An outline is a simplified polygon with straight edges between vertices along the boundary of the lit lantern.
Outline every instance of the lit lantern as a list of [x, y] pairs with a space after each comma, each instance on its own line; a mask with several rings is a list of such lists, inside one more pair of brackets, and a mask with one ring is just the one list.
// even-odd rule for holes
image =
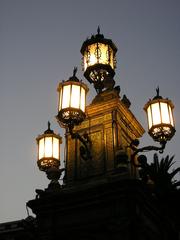
[[75, 67], [74, 71], [73, 76], [69, 78], [69, 80], [59, 83], [59, 85], [57, 91], [59, 92], [59, 96], [58, 113], [57, 118], [61, 125], [64, 126], [73, 125], [77, 125], [83, 121], [85, 117], [86, 96], [86, 95], [88, 91], [88, 87], [81, 81], [75, 76], [77, 70]]
[[117, 51], [117, 48], [113, 42], [109, 39], [105, 39], [103, 35], [101, 33], [100, 35], [100, 30], [98, 27], [98, 33], [94, 36], [93, 34], [91, 38], [86, 40], [83, 44], [80, 51], [83, 56], [83, 65], [84, 75], [86, 78], [90, 83], [94, 83], [95, 89], [100, 91], [105, 87], [104, 85], [104, 81], [106, 78], [111, 79], [113, 78], [115, 73], [116, 63], [115, 55]]
[[44, 133], [44, 134], [38, 136], [36, 140], [37, 140], [38, 150], [38, 157], [37, 162], [38, 166], [41, 171], [46, 171], [51, 168], [56, 168], [58, 169], [60, 165], [60, 144], [62, 143], [62, 139], [60, 135], [55, 134], [50, 128], [50, 124], [48, 121], [48, 128]]
[[148, 121], [148, 127], [150, 136], [156, 141], [161, 142], [165, 142], [171, 139], [175, 133], [175, 128], [174, 124], [173, 111], [174, 106], [172, 102], [168, 99], [164, 99], [160, 96], [159, 95], [159, 89], [160, 88], [156, 89], [157, 93], [157, 96], [152, 99], [154, 100], [149, 100], [145, 106], [144, 107], [145, 112], [146, 110]]

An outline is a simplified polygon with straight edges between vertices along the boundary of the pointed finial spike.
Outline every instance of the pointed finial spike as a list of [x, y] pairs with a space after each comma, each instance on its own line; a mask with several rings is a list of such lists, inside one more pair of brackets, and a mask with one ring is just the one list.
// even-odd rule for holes
[[75, 77], [77, 72], [77, 69], [79, 68], [75, 67], [74, 68], [73, 73], [73, 77]]
[[50, 121], [48, 121], [48, 130], [50, 130], [50, 125], [51, 125]]
[[159, 85], [156, 89], [156, 93], [157, 95], [155, 96], [159, 97]]
[[48, 121], [48, 129], [43, 133], [46, 134], [50, 134], [54, 133], [53, 130], [50, 129], [50, 125], [51, 125], [50, 121]]
[[156, 89], [156, 96], [152, 99], [162, 99], [162, 96], [159, 95], [159, 85]]
[[98, 36], [100, 33], [100, 26], [98, 26], [97, 30]]

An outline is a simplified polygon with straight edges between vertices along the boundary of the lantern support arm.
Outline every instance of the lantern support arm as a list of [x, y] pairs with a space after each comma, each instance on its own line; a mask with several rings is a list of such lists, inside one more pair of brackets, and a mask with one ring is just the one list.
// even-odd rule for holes
[[73, 132], [74, 125], [72, 124], [68, 126], [70, 135], [71, 135], [72, 139], [78, 139], [82, 144], [82, 146], [80, 146], [80, 155], [84, 161], [85, 160], [92, 159], [91, 151], [90, 150], [92, 143], [87, 132], [85, 132], [82, 136], [77, 132]]
[[159, 153], [163, 153], [164, 150], [166, 145], [166, 141], [164, 141], [160, 142], [161, 147], [160, 145], [160, 147], [154, 146], [146, 146], [141, 148], [137, 148], [137, 147], [139, 144], [139, 140], [136, 139], [132, 141], [129, 147], [135, 152], [131, 155], [131, 160], [134, 166], [136, 167], [140, 167], [141, 165], [135, 163], [135, 158], [138, 153], [143, 152], [155, 151], [159, 151]]

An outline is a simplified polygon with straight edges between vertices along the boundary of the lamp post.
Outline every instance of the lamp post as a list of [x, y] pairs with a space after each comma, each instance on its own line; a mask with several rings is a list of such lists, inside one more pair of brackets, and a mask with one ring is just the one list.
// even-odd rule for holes
[[[119, 98], [119, 88], [113, 88], [115, 83], [113, 79], [115, 74], [116, 62], [115, 56], [117, 51], [115, 44], [110, 39], [106, 39], [100, 32], [100, 28], [98, 26], [97, 34], [86, 40], [81, 47], [81, 52], [83, 56], [84, 75], [89, 82], [93, 83], [99, 98], [95, 103], [91, 112], [93, 120], [89, 126], [93, 129], [92, 122], [98, 131], [94, 132], [94, 140], [97, 135], [99, 143], [103, 150], [105, 145], [109, 152], [104, 153], [102, 149], [103, 162], [106, 157], [110, 159], [108, 163], [111, 167], [112, 161], [111, 157], [119, 146], [118, 137], [119, 131], [123, 131], [124, 123], [127, 125], [126, 118], [131, 119], [132, 114], [129, 108], [129, 103], [121, 105], [124, 101]], [[81, 142], [80, 151], [80, 157], [84, 160], [92, 160], [91, 150], [97, 147], [94, 143], [93, 146], [90, 138], [86, 131], [86, 126], [84, 133], [80, 135], [79, 132], [74, 130], [74, 127], [86, 120], [86, 96], [89, 89], [84, 83], [76, 77], [77, 68], [74, 68], [73, 75], [68, 80], [60, 82], [57, 89], [59, 97], [58, 106], [58, 113], [56, 117], [60, 126], [66, 129], [67, 133], [71, 135], [72, 139], [77, 139]], [[129, 126], [129, 131], [126, 137], [125, 143], [120, 143], [124, 148], [128, 145], [133, 151], [131, 158], [133, 164], [139, 167], [135, 162], [135, 158], [138, 153], [153, 150], [162, 153], [166, 145], [167, 141], [171, 140], [175, 132], [173, 113], [173, 103], [168, 99], [162, 98], [159, 94], [159, 88], [156, 89], [157, 94], [153, 99], [148, 101], [144, 107], [148, 120], [148, 131], [153, 140], [159, 142], [161, 146], [146, 146], [138, 149], [139, 140], [134, 139], [129, 146], [129, 139], [139, 138], [143, 133], [142, 129], [139, 123], [135, 119], [136, 125]], [[55, 134], [50, 128], [50, 122], [47, 129], [44, 133], [37, 138], [38, 148], [38, 166], [41, 171], [45, 171], [51, 183], [57, 183], [63, 169], [59, 169], [60, 163], [60, 144], [62, 141], [60, 136]], [[96, 103], [106, 107], [108, 116], [102, 118], [108, 120], [113, 116], [112, 122], [107, 123], [106, 129], [101, 128], [94, 122], [100, 120], [99, 115], [104, 114], [99, 107], [98, 113]], [[112, 105], [109, 115], [109, 105], [105, 105], [107, 100], [111, 106], [111, 101], [117, 105]], [[113, 134], [112, 142], [107, 142], [111, 137], [111, 130]], [[113, 130], [116, 122], [116, 131]], [[104, 135], [108, 128], [109, 132]], [[114, 139], [117, 140], [114, 146]], [[115, 111], [116, 116], [112, 115]], [[134, 131], [133, 136], [131, 131]], [[100, 124], [103, 126], [104, 122]]]
[[[140, 181], [136, 181], [140, 176], [143, 182], [150, 183], [147, 160], [144, 155], [140, 155], [137, 159], [140, 163], [136, 164], [136, 155], [139, 153], [153, 150], [163, 152], [167, 142], [172, 138], [175, 133], [172, 102], [159, 96], [159, 89], [157, 89], [157, 95], [144, 106], [148, 120], [148, 131], [153, 140], [159, 142], [161, 146], [146, 146], [138, 149], [138, 139], [144, 134], [144, 129], [130, 110], [130, 102], [126, 97], [120, 98], [120, 87], [114, 87], [115, 61], [115, 56], [117, 49], [111, 40], [105, 39], [98, 28], [98, 33], [84, 42], [81, 51], [83, 55], [84, 69], [84, 75], [89, 82], [94, 84], [97, 95], [90, 105], [86, 108], [86, 96], [88, 89], [86, 85], [76, 77], [77, 68], [74, 68], [73, 76], [65, 81], [60, 82], [57, 89], [58, 93], [58, 112], [56, 117], [60, 126], [66, 129], [65, 161], [66, 183], [62, 190], [58, 181], [64, 169], [60, 169], [60, 149], [61, 137], [53, 132], [50, 128], [50, 122], [47, 130], [37, 138], [38, 150], [38, 158], [37, 163], [40, 170], [45, 172], [51, 181], [47, 190], [36, 190], [37, 198], [28, 204], [37, 216], [37, 224], [40, 239], [56, 239], [60, 236], [65, 239], [70, 239], [72, 234], [82, 239], [95, 239], [99, 236], [114, 239], [131, 236], [140, 236], [143, 240], [144, 235], [161, 237], [162, 228], [168, 224], [156, 225], [157, 221], [161, 222], [160, 213], [156, 207], [157, 203], [144, 188]], [[135, 227], [137, 218], [144, 221], [144, 215], [146, 217], [142, 232]], [[129, 226], [133, 226], [131, 235], [129, 234], [126, 222]], [[119, 225], [125, 220], [125, 228]], [[132, 150], [126, 149], [128, 145]], [[66, 233], [69, 228], [71, 233]], [[144, 230], [147, 226], [147, 234]], [[167, 236], [163, 233], [162, 238]], [[106, 227], [106, 232], [102, 226]]]
[[58, 181], [61, 175], [62, 171], [64, 171], [64, 169], [59, 169], [60, 165], [60, 144], [62, 143], [62, 139], [60, 135], [54, 133], [54, 131], [50, 129], [50, 122], [48, 122], [48, 129], [41, 135], [40, 135], [36, 138], [38, 147], [38, 151], [37, 164], [40, 170], [46, 172], [48, 179], [51, 180], [51, 181], [49, 185], [49, 189], [51, 188], [58, 187], [60, 186]]

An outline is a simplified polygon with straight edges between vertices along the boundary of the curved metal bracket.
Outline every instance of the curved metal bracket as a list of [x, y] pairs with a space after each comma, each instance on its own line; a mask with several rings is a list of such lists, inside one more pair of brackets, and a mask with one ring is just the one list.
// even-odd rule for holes
[[160, 152], [158, 153], [163, 153], [164, 150], [166, 145], [166, 141], [164, 141], [160, 142], [161, 147], [160, 145], [160, 147], [154, 146], [146, 146], [138, 149], [137, 147], [139, 144], [139, 140], [136, 139], [132, 141], [129, 147], [135, 152], [131, 155], [131, 160], [134, 166], [137, 167], [141, 167], [141, 164], [136, 164], [135, 161], [135, 156], [140, 152], [158, 151]]
[[78, 133], [77, 132], [73, 132], [74, 125], [73, 127], [73, 125], [69, 125], [69, 132], [73, 140], [74, 139], [78, 139], [82, 144], [82, 146], [80, 146], [80, 155], [83, 160], [87, 161], [88, 159], [92, 159], [91, 151], [90, 150], [92, 143], [89, 137], [88, 133], [85, 132], [82, 136]]

